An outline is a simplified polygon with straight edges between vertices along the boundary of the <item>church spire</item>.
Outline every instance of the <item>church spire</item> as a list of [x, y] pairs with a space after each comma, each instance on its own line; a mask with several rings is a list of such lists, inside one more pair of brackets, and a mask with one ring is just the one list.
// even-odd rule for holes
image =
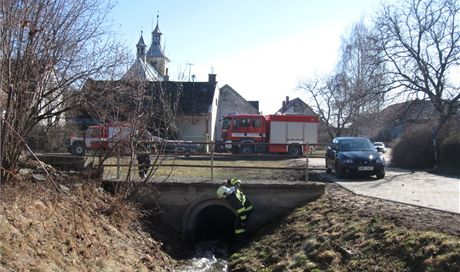
[[155, 28], [152, 32], [152, 42], [146, 54], [146, 58], [148, 63], [155, 67], [160, 73], [161, 75], [165, 75], [166, 65], [166, 63], [170, 61], [169, 60], [164, 54], [163, 50], [161, 46], [161, 36], [162, 34], [159, 28], [159, 16], [157, 13], [157, 23]]
[[162, 34], [159, 28], [159, 14], [157, 14], [157, 23], [155, 28], [152, 33], [152, 35], [156, 35], [161, 36]]
[[141, 58], [143, 61], [145, 58], [146, 51], [145, 53], [145, 51], [147, 46], [146, 45], [143, 39], [143, 33], [141, 30], [141, 35], [139, 40], [136, 46], [137, 48], [137, 58]]

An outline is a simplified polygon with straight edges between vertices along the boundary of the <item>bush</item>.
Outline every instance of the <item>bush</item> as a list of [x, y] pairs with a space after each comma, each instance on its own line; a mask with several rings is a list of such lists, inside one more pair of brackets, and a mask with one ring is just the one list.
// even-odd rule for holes
[[460, 134], [456, 134], [449, 137], [445, 140], [442, 143], [440, 147], [440, 166], [444, 167], [460, 169]]
[[432, 139], [431, 128], [425, 127], [424, 128], [420, 128], [410, 132], [403, 135], [399, 142], [395, 144], [392, 150], [392, 163], [394, 166], [408, 168], [426, 168], [433, 167], [435, 163], [434, 156], [434, 149]]

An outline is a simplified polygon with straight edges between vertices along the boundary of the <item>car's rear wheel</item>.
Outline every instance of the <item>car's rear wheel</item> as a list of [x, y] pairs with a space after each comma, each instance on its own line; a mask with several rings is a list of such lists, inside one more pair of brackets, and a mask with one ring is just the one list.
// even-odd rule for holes
[[336, 177], [338, 178], [342, 178], [344, 176], [344, 172], [338, 163], [337, 165], [336, 163], [335, 167]]
[[332, 169], [330, 168], [329, 167], [327, 163], [327, 158], [325, 161], [326, 168], [326, 172], [329, 173], [331, 173]]

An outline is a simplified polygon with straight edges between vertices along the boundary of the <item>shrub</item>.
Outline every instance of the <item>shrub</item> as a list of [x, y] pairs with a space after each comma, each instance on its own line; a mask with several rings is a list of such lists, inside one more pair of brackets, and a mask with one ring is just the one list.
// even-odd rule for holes
[[455, 168], [457, 169], [460, 168], [460, 134], [456, 134], [449, 137], [443, 141], [440, 147], [440, 166], [444, 167]]
[[433, 148], [431, 129], [428, 127], [423, 127], [410, 132], [403, 135], [399, 142], [395, 144], [392, 150], [392, 163], [394, 166], [408, 168], [426, 168], [433, 167], [435, 162], [434, 159], [434, 146]]

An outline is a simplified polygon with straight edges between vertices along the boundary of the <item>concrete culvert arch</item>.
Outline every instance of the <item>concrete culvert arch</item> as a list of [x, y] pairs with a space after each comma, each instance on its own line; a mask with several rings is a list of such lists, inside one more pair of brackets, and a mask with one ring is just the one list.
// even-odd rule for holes
[[184, 218], [184, 233], [187, 238], [195, 242], [219, 239], [225, 240], [234, 238], [234, 224], [236, 217], [236, 215], [231, 207], [224, 200], [216, 199], [205, 201], [191, 207]]

